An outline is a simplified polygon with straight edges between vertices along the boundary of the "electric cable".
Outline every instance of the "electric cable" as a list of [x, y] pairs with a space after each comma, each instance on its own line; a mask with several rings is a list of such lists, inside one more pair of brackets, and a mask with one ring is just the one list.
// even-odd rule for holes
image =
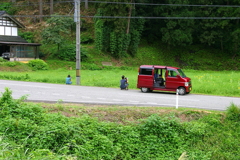
[[[224, 19], [228, 19], [233, 20], [240, 19], [240, 17], [136, 17], [120, 16], [85, 16], [81, 15], [80, 17], [85, 18], [94, 18], [111, 19], [130, 19], [128, 18], [135, 19], [219, 19], [223, 20]], [[35, 18], [52, 17], [74, 17], [74, 15], [13, 15], [15, 16], [10, 16], [8, 17], [20, 18], [24, 17], [31, 18]]]
[[[204, 5], [198, 4], [200, 5], [188, 4], [165, 4], [149, 3], [141, 3], [131, 2], [133, 3], [129, 2], [115, 2], [99, 1], [88, 1], [88, 3], [95, 3], [116, 4], [125, 4], [130, 5], [128, 4], [137, 5], [156, 6], [172, 6], [189, 7], [228, 7], [239, 8], [240, 6], [240, 5]], [[19, 6], [32, 6], [30, 5], [34, 6], [39, 5], [39, 2], [27, 2], [31, 4], [21, 5], [14, 5], [18, 7]], [[52, 3], [74, 3], [74, 0], [70, 1], [55, 1]], [[43, 4], [50, 4], [50, 2], [43, 2]], [[3, 2], [1, 3], [0, 4], [0, 5], [4, 3]], [[81, 2], [84, 3], [86, 2]], [[7, 3], [6, 1], [5, 3]]]
[[[129, 19], [127, 18], [136, 19], [240, 19], [240, 17], [137, 17], [119, 16], [82, 16], [81, 14], [81, 17], [86, 18], [110, 18], [114, 19], [114, 18], [118, 19], [122, 18], [123, 19]], [[180, 4], [169, 4], [143, 3], [137, 3], [119, 2], [114, 2], [96, 1], [87, 1], [90, 3], [97, 3], [116, 4], [126, 4], [143, 5], [162, 6], [172, 6], [191, 7], [240, 7], [239, 5], [198, 5]], [[15, 17], [26, 17], [33, 18], [50, 17], [72, 17], [74, 16], [66, 15], [10, 15], [8, 16]], [[73, 0], [71, 1], [56, 1], [53, 3], [72, 3], [75, 1]], [[31, 2], [31, 4], [35, 4], [39, 5], [39, 3], [37, 2]], [[45, 2], [42, 4], [50, 4], [50, 2]], [[18, 6], [17, 4], [16, 6]]]

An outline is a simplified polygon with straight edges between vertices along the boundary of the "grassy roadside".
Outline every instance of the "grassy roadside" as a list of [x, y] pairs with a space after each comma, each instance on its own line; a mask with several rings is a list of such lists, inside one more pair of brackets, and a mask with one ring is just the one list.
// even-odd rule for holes
[[[217, 95], [221, 96], [225, 96], [240, 97], [240, 71], [204, 71], [184, 69], [186, 75], [192, 79], [193, 91], [190, 93], [196, 94]], [[125, 75], [129, 80], [129, 89], [136, 89], [137, 82], [138, 68], [136, 67], [127, 67], [122, 69], [117, 67], [108, 67], [107, 69], [95, 70], [81, 70], [80, 77], [81, 75], [81, 85], [86, 86], [110, 87], [117, 88], [119, 87], [119, 81], [122, 75]], [[17, 80], [24, 81], [41, 82], [48, 83], [65, 84], [65, 78], [69, 73], [72, 77], [73, 85], [76, 84], [76, 77], [75, 79], [76, 72], [75, 70], [71, 70], [67, 67], [56, 69], [52, 69], [45, 71], [22, 71], [24, 72], [2, 71], [0, 73], [0, 79]], [[57, 62], [61, 64], [61, 61]]]
[[52, 159], [57, 160], [61, 159], [65, 160], [74, 159], [102, 159], [106, 160], [121, 159], [137, 160], [154, 159], [178, 159], [181, 155], [185, 154], [185, 159], [190, 160], [198, 159], [199, 160], [239, 159], [239, 130], [240, 132], [239, 118], [240, 108], [232, 104], [226, 111], [207, 111], [196, 109], [186, 109], [182, 108], [178, 109], [159, 107], [142, 107], [98, 106], [94, 106], [58, 103], [54, 104], [23, 102], [23, 97], [17, 100], [12, 99], [11, 91], [7, 89], [0, 98], [0, 106], [2, 106], [0, 114], [1, 119], [0, 128], [1, 137], [0, 154], [0, 159]]

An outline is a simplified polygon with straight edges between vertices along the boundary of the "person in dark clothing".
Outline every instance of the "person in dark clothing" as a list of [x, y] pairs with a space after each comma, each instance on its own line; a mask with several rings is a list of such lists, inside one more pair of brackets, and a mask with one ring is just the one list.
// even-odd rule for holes
[[120, 89], [123, 90], [124, 89], [125, 91], [126, 87], [126, 81], [125, 76], [122, 76], [122, 79], [120, 81]]

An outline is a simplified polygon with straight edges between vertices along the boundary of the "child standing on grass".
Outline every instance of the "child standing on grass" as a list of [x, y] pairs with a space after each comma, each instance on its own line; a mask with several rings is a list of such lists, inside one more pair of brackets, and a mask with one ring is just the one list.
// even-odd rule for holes
[[70, 85], [71, 83], [72, 85], [71, 77], [69, 74], [66, 79], [66, 84]]

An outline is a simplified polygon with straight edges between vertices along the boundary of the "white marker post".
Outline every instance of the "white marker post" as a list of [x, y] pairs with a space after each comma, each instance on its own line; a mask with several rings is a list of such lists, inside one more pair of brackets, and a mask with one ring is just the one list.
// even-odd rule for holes
[[176, 109], [178, 109], [178, 88], [176, 91]]

